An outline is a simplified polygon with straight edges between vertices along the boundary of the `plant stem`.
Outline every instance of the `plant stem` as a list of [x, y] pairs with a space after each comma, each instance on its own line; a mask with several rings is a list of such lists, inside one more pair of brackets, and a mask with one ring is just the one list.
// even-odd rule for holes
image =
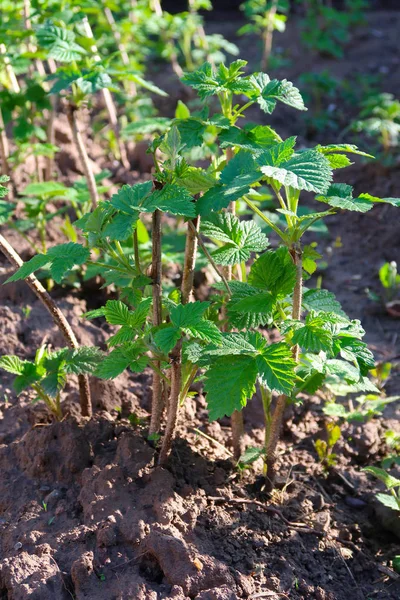
[[182, 303], [184, 304], [193, 301], [193, 287], [194, 271], [195, 267], [198, 241], [198, 237], [200, 226], [200, 217], [198, 216], [188, 223], [185, 251], [184, 265], [181, 289], [182, 295]]
[[[182, 338], [179, 340], [170, 354], [170, 368], [171, 384], [167, 412], [167, 423], [159, 458], [159, 464], [163, 465], [169, 456], [178, 418], [181, 395], [182, 379]], [[193, 301], [193, 284], [194, 272], [196, 261], [198, 235], [200, 224], [200, 217], [198, 217], [188, 222], [182, 283], [181, 288], [181, 301], [183, 305]], [[190, 386], [190, 377], [184, 388], [185, 398]]]
[[273, 0], [271, 8], [267, 11], [268, 17], [268, 24], [264, 32], [263, 39], [264, 44], [263, 47], [263, 51], [260, 68], [263, 73], [267, 69], [272, 48], [272, 44], [274, 27], [274, 21], [277, 10], [278, 0]]
[[[273, 489], [274, 482], [276, 475], [276, 451], [283, 422], [284, 414], [288, 398], [284, 395], [280, 395], [277, 399], [275, 409], [270, 422], [269, 436], [266, 442], [266, 474], [269, 491]], [[294, 263], [296, 267], [296, 281], [293, 294], [292, 319], [297, 320], [301, 320], [302, 292], [302, 253], [300, 241], [291, 246], [290, 252]], [[292, 350], [295, 361], [298, 362], [299, 358], [299, 346], [295, 345]]]
[[[108, 7], [104, 7], [104, 12], [108, 23], [113, 33], [116, 43], [121, 55], [122, 63], [127, 67], [129, 67], [130, 63], [128, 54], [124, 45], [122, 41], [120, 32], [119, 32], [113, 13]], [[136, 96], [137, 91], [134, 81], [128, 81], [126, 90], [127, 88], [132, 96]]]
[[[232, 441], [234, 458], [237, 462], [243, 453], [245, 448], [244, 441], [244, 424], [242, 411], [235, 411], [231, 416]], [[225, 267], [225, 277], [229, 282], [232, 278], [232, 266]], [[228, 163], [233, 157], [233, 150], [229, 146], [226, 150], [226, 162]], [[234, 215], [236, 212], [236, 202], [231, 202], [227, 210]], [[223, 320], [226, 320], [226, 305], [224, 304], [221, 311]], [[226, 325], [224, 325], [222, 330], [226, 330]]]
[[198, 370], [198, 366], [194, 365], [186, 380], [186, 382], [184, 383], [182, 391], [181, 391], [179, 403], [181, 407], [183, 405], [192, 384], [196, 376]]
[[262, 212], [254, 203], [245, 196], [243, 198], [246, 204], [263, 220], [268, 224], [271, 229], [277, 233], [282, 240], [285, 240], [285, 237], [282, 231], [269, 219]]
[[[153, 213], [152, 220], [152, 268], [151, 273], [153, 281], [152, 291], [153, 301], [153, 318], [152, 320], [154, 328], [162, 323], [162, 273], [161, 250], [161, 212], [157, 210]], [[158, 433], [161, 425], [161, 420], [163, 408], [163, 388], [161, 378], [157, 371], [153, 371], [153, 378], [152, 405], [149, 433], [151, 435]], [[160, 361], [155, 361], [156, 368], [160, 371], [161, 365]]]
[[[71, 327], [61, 310], [57, 306], [54, 301], [37, 278], [33, 274], [24, 279], [27, 284], [47, 309], [53, 320], [60, 330], [68, 346], [73, 349], [79, 348], [79, 344]], [[92, 416], [92, 410], [89, 382], [87, 375], [82, 374], [78, 376], [79, 383], [81, 411], [83, 416]], [[19, 255], [3, 236], [0, 233], [0, 250], [14, 267], [20, 268], [24, 263]]]
[[9, 154], [9, 145], [2, 113], [0, 108], [0, 153], [2, 165], [1, 171], [2, 175], [9, 175], [10, 171], [8, 162]]
[[76, 106], [69, 104], [67, 107], [67, 116], [71, 129], [73, 139], [78, 151], [84, 173], [86, 178], [93, 210], [97, 207], [99, 201], [99, 197], [96, 183], [94, 175], [90, 165], [89, 158], [81, 135], [76, 117]]
[[[110, 91], [108, 88], [103, 88], [101, 92], [107, 111], [110, 123], [115, 135], [121, 162], [125, 169], [130, 169], [130, 164], [128, 160], [125, 146], [120, 137], [120, 131], [115, 104]], [[87, 17], [84, 17], [82, 23], [87, 37], [94, 40], [93, 33]], [[94, 59], [98, 62], [101, 61], [96, 44], [93, 42], [91, 49], [94, 55]]]
[[135, 266], [138, 274], [142, 274], [142, 272], [140, 262], [140, 257], [139, 246], [137, 229], [135, 229], [133, 235], [134, 258], [135, 262]]
[[[21, 90], [16, 76], [13, 68], [7, 55], [4, 58], [4, 62], [6, 73], [9, 79], [11, 86], [14, 93], [19, 94]], [[6, 55], [6, 47], [4, 44], [0, 44], [0, 53]]]
[[171, 363], [171, 372], [170, 370], [171, 383], [170, 396], [168, 406], [168, 413], [167, 424], [159, 457], [158, 465], [164, 465], [169, 455], [178, 417], [179, 400], [181, 389], [181, 363], [182, 337], [175, 346], [170, 355]]
[[212, 257], [201, 238], [200, 233], [197, 231], [192, 222], [189, 222], [189, 226], [196, 232], [197, 240], [198, 238], [198, 243], [210, 263], [214, 269], [216, 273], [221, 279], [224, 285], [229, 296], [233, 295], [232, 294], [228, 282], [225, 277], [223, 273], [219, 269]]

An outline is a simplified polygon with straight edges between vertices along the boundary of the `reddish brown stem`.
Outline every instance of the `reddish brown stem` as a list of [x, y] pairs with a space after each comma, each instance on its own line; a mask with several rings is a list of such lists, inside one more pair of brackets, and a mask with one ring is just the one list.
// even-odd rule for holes
[[2, 165], [1, 163], [1, 173], [4, 175], [9, 175], [10, 171], [8, 162], [9, 154], [9, 145], [2, 113], [0, 108], [0, 153]]
[[[231, 417], [231, 425], [232, 437], [233, 455], [235, 460], [238, 461], [240, 457], [243, 453], [245, 448], [244, 439], [244, 424], [242, 411], [235, 411]], [[232, 266], [225, 267], [225, 276], [229, 283], [232, 278]], [[233, 157], [233, 152], [231, 148], [227, 148], [226, 153], [226, 162], [228, 163]], [[235, 215], [236, 212], [236, 202], [231, 202], [229, 206], [228, 211]], [[227, 317], [226, 312], [226, 308], [224, 305], [222, 312], [222, 317], [225, 321]]]
[[99, 201], [99, 197], [96, 183], [94, 175], [90, 165], [89, 158], [80, 132], [76, 114], [77, 108], [69, 103], [67, 110], [67, 117], [70, 125], [73, 138], [75, 144], [80, 158], [87, 183], [92, 204], [94, 210], [97, 206]]
[[[108, 88], [103, 88], [101, 92], [106, 108], [111, 126], [114, 132], [120, 156], [121, 162], [126, 169], [131, 168], [128, 160], [125, 146], [120, 137], [120, 131], [115, 104], [110, 91]], [[93, 33], [87, 17], [83, 17], [82, 23], [86, 36], [94, 41]], [[101, 61], [96, 44], [93, 42], [91, 49], [94, 55], [94, 59], [98, 62]]]
[[[180, 339], [175, 346], [170, 355], [170, 363], [171, 367], [170, 371], [171, 383], [167, 414], [167, 424], [159, 459], [159, 465], [165, 464], [170, 452], [178, 419], [180, 395], [181, 394], [182, 378], [181, 366], [182, 358], [182, 339]], [[196, 261], [198, 234], [200, 223], [200, 218], [198, 217], [188, 223], [185, 251], [185, 255], [182, 284], [181, 287], [181, 299], [183, 305], [193, 300], [193, 280]]]
[[185, 255], [181, 289], [182, 295], [182, 303], [184, 304], [193, 301], [193, 284], [198, 242], [198, 235], [200, 227], [200, 217], [198, 216], [189, 223], [186, 238]]
[[[277, 399], [275, 409], [271, 419], [269, 433], [269, 438], [266, 444], [266, 468], [267, 486], [269, 490], [273, 489], [276, 473], [276, 452], [284, 417], [284, 414], [288, 398], [284, 395], [280, 395]], [[296, 281], [293, 295], [292, 318], [295, 320], [301, 320], [302, 294], [302, 253], [300, 243], [296, 243], [290, 250], [293, 261], [296, 267]], [[292, 350], [294, 359], [298, 362], [299, 358], [299, 348], [296, 344]]]
[[167, 424], [159, 457], [159, 465], [164, 465], [169, 455], [174, 435], [178, 417], [179, 401], [181, 386], [181, 362], [182, 340], [179, 341], [171, 353], [170, 358], [171, 369], [170, 372], [171, 382], [170, 395], [168, 405], [168, 413]]
[[[54, 301], [36, 277], [33, 274], [24, 279], [25, 281], [49, 312], [53, 320], [60, 330], [68, 346], [74, 349], [79, 348], [79, 344], [71, 327], [61, 310], [56, 305]], [[90, 395], [90, 389], [87, 375], [78, 375], [79, 383], [81, 412], [83, 416], [92, 416], [92, 407]], [[19, 255], [4, 237], [0, 233], [0, 250], [14, 267], [20, 268], [24, 263]]]
[[[153, 282], [152, 290], [153, 300], [153, 326], [157, 326], [161, 324], [162, 320], [162, 276], [161, 247], [161, 212], [157, 210], [153, 213], [152, 222], [152, 271], [151, 271]], [[163, 402], [163, 386], [161, 376], [154, 370], [153, 375], [152, 408], [149, 434], [152, 435], [159, 432], [161, 424], [161, 419], [164, 405]], [[160, 370], [160, 362], [156, 362], [156, 367]]]

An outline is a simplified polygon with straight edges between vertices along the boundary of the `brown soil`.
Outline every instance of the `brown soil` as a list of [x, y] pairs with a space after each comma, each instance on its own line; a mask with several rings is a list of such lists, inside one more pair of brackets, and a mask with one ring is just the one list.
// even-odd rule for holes
[[[374, 419], [365, 426], [345, 425], [338, 445], [339, 465], [326, 477], [322, 472], [312, 442], [323, 435], [325, 420], [320, 399], [314, 398], [289, 409], [280, 452], [281, 467], [278, 490], [267, 500], [260, 492], [259, 467], [240, 475], [231, 463], [228, 420], [209, 424], [203, 395], [188, 400], [181, 414], [178, 434], [167, 469], [154, 468], [154, 448], [146, 441], [151, 381], [149, 375], [124, 374], [114, 382], [91, 381], [95, 415], [92, 421], [79, 416], [76, 382], [70, 381], [63, 407], [67, 416], [62, 423], [51, 423], [42, 405], [32, 405], [28, 393], [16, 398], [11, 388], [11, 376], [0, 374], [0, 600], [189, 600], [233, 600], [241, 598], [340, 600], [399, 600], [400, 577], [387, 567], [399, 548], [399, 521], [378, 506], [373, 496], [377, 486], [361, 470], [364, 465], [377, 463], [383, 456], [382, 433], [386, 428], [398, 429], [399, 410], [393, 403], [386, 411], [384, 420]], [[319, 247], [327, 252], [328, 264], [323, 274], [323, 286], [335, 292], [351, 317], [360, 318], [367, 332], [367, 339], [379, 360], [398, 360], [400, 323], [368, 299], [365, 288], [380, 289], [376, 271], [385, 260], [400, 260], [400, 228], [396, 209], [384, 205], [365, 215], [337, 215], [328, 222], [329, 235], [319, 240]], [[28, 359], [45, 339], [56, 348], [64, 343], [47, 314], [22, 282], [0, 288], [0, 354], [13, 353]], [[382, 89], [390, 92], [399, 76], [390, 40], [397, 42], [399, 13], [376, 13], [373, 26], [384, 31], [378, 49], [361, 32], [353, 41], [345, 63], [330, 62], [332, 68], [345, 70], [346, 75], [371, 63], [394, 65]], [[88, 308], [105, 300], [97, 290], [85, 288], [81, 295], [57, 288], [54, 292], [82, 343], [103, 346], [110, 332], [105, 325], [83, 321], [78, 317]], [[400, 185], [395, 171], [359, 162], [346, 173], [346, 179], [359, 190], [386, 196], [400, 196]], [[57, 157], [61, 181], [70, 181], [80, 175], [63, 120], [58, 125], [58, 140], [64, 151]], [[245, 411], [246, 431], [252, 444], [262, 443], [262, 408], [256, 397]], [[325, 67], [324, 61], [309, 57], [297, 47], [294, 63], [305, 65], [308, 59], [315, 69]], [[11, 231], [6, 235], [25, 257], [31, 254], [26, 244]], [[399, 372], [395, 369], [386, 389], [390, 395], [399, 390]], [[114, 172], [112, 183], [135, 180], [140, 174]], [[100, 160], [101, 150], [94, 142], [90, 148], [91, 158]], [[61, 238], [55, 225], [49, 230], [52, 244]], [[10, 269], [0, 261], [0, 276], [3, 281]], [[18, 186], [28, 180], [27, 165], [20, 175]], [[210, 441], [193, 429], [197, 426], [215, 441]], [[285, 34], [288, 48], [296, 38]], [[282, 119], [280, 133], [285, 136], [285, 123]]]

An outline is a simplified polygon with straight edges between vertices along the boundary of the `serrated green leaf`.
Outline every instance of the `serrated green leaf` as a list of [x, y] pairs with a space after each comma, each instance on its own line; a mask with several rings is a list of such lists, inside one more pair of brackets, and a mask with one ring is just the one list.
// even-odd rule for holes
[[207, 191], [198, 201], [196, 206], [198, 215], [207, 215], [212, 211], [218, 211], [229, 206], [229, 203], [239, 199], [249, 191], [251, 185], [259, 180], [262, 176], [253, 157], [247, 152], [241, 151], [233, 157], [222, 171], [220, 178], [220, 183]]
[[316, 146], [316, 150], [317, 150], [325, 155], [328, 155], [334, 153], [347, 153], [359, 155], [371, 158], [375, 158], [373, 156], [362, 151], [360, 151], [356, 145], [348, 144], [333, 144], [324, 146], [318, 145]]
[[367, 344], [355, 338], [349, 337], [343, 337], [338, 340], [341, 350], [341, 356], [348, 361], [356, 361], [362, 375], [367, 375], [368, 371], [375, 367], [375, 361], [373, 353], [368, 348]]
[[136, 336], [135, 330], [129, 326], [124, 325], [119, 329], [117, 333], [111, 336], [107, 341], [107, 345], [110, 347], [116, 346], [130, 342], [133, 342]]
[[56, 60], [69, 63], [81, 60], [86, 51], [83, 47], [75, 43], [75, 34], [70, 30], [52, 25], [47, 25], [37, 30], [36, 34], [40, 45], [49, 50], [48, 56]]
[[203, 319], [194, 325], [183, 327], [182, 329], [186, 335], [188, 335], [193, 338], [199, 339], [215, 345], [219, 345], [222, 340], [222, 335], [220, 331], [216, 325], [212, 322], [208, 320]]
[[373, 208], [373, 202], [370, 200], [364, 197], [353, 198], [353, 188], [347, 184], [337, 183], [331, 185], [327, 191], [326, 195], [320, 195], [316, 197], [316, 200], [326, 203], [333, 207], [363, 213], [367, 212]]
[[189, 167], [183, 177], [178, 178], [176, 182], [179, 186], [183, 186], [188, 190], [190, 194], [195, 195], [208, 190], [218, 183], [216, 179], [201, 168]]
[[245, 466], [252, 464], [261, 457], [265, 455], [265, 449], [261, 447], [248, 446], [245, 451], [240, 457], [238, 463]]
[[269, 389], [269, 390], [288, 395], [292, 390], [296, 380], [296, 376], [295, 372], [296, 362], [293, 358], [291, 349], [284, 343], [279, 343], [267, 345], [267, 342], [262, 338], [260, 334], [256, 334], [259, 336], [258, 345], [259, 355], [256, 359], [259, 380], [261, 384]]
[[136, 218], [139, 210], [140, 212], [143, 202], [151, 192], [153, 185], [152, 181], [148, 181], [146, 182], [137, 184], [133, 186], [125, 185], [119, 190], [117, 194], [113, 195], [110, 201], [111, 206]]
[[96, 369], [95, 374], [97, 377], [105, 379], [112, 379], [118, 376], [128, 367], [135, 372], [141, 372], [146, 368], [148, 361], [148, 357], [144, 354], [145, 350], [141, 344], [134, 343], [132, 344], [126, 344], [115, 349], [107, 356], [103, 360]]
[[172, 123], [172, 120], [164, 117], [150, 117], [129, 124], [121, 130], [122, 137], [127, 138], [138, 135], [144, 135], [154, 133], [156, 130], [162, 133], [168, 130]]
[[83, 264], [88, 260], [90, 253], [88, 248], [86, 248], [80, 244], [69, 242], [71, 243], [63, 244], [50, 248], [45, 256], [49, 258], [51, 262], [50, 271], [52, 277], [56, 283], [61, 283], [62, 280], [74, 266], [78, 266]]
[[18, 396], [22, 391], [40, 380], [43, 374], [41, 370], [34, 364], [27, 361], [23, 361], [23, 372], [16, 377], [14, 381], [13, 386]]
[[139, 218], [139, 212], [137, 212], [136, 216], [131, 214], [119, 214], [115, 215], [107, 225], [103, 231], [103, 235], [107, 237], [112, 241], [123, 241], [127, 239], [133, 232], [136, 227], [137, 222]]
[[221, 63], [216, 71], [209, 62], [204, 63], [200, 68], [195, 71], [188, 73], [182, 78], [182, 82], [190, 86], [198, 92], [199, 97], [203, 100], [210, 96], [226, 91], [236, 94], [247, 93], [251, 93], [253, 88], [249, 81], [242, 77], [242, 68], [247, 64], [246, 61], [238, 60], [232, 63], [227, 67]]
[[204, 135], [206, 131], [206, 127], [204, 123], [201, 119], [195, 118], [187, 118], [187, 119], [176, 122], [176, 125], [179, 131], [181, 137], [182, 145], [188, 150], [202, 145], [204, 141]]
[[343, 381], [349, 384], [354, 384], [360, 382], [360, 372], [358, 368], [348, 362], [336, 359], [331, 359], [326, 362], [326, 367], [327, 373], [336, 377], [341, 381]]
[[0, 368], [1, 368], [10, 373], [17, 375], [23, 374], [24, 368], [24, 362], [18, 356], [12, 355], [8, 355], [0, 357]]
[[265, 292], [261, 292], [261, 297], [255, 300], [255, 302], [260, 302], [262, 307], [260, 312], [251, 312], [254, 307], [254, 303], [249, 300], [249, 303], [245, 302], [243, 306], [245, 312], [238, 312], [235, 310], [237, 303], [260, 294], [260, 290], [243, 282], [231, 281], [230, 286], [233, 293], [228, 303], [227, 308], [229, 322], [234, 328], [247, 330], [266, 325], [272, 316], [267, 312], [263, 312], [268, 308], [268, 296], [264, 297]]
[[335, 154], [331, 154], [327, 153], [325, 155], [328, 160], [330, 165], [332, 169], [337, 169], [344, 168], [353, 164], [346, 155], [337, 153]]
[[250, 356], [240, 355], [233, 355], [220, 358], [213, 363], [207, 372], [204, 387], [210, 420], [212, 421], [225, 416], [229, 416], [236, 410], [240, 411], [246, 404], [248, 400], [254, 395], [256, 388], [255, 384], [257, 375], [257, 368], [254, 358]]
[[106, 304], [104, 314], [108, 323], [116, 325], [129, 325], [130, 315], [129, 308], [125, 304], [118, 300], [108, 300]]
[[285, 79], [280, 81], [276, 79], [270, 80], [268, 75], [259, 72], [258, 74], [250, 77], [250, 81], [253, 83], [254, 89], [258, 91], [257, 101], [264, 112], [271, 114], [275, 108], [278, 101], [298, 110], [307, 110], [299, 90], [290, 82]]
[[333, 341], [332, 334], [329, 330], [325, 328], [325, 320], [316, 316], [312, 316], [308, 315], [305, 323], [296, 329], [293, 335], [292, 340], [293, 344], [298, 345], [306, 351], [315, 352], [317, 353], [321, 351], [329, 353], [332, 351], [332, 343]]
[[262, 171], [265, 176], [285, 186], [289, 186], [297, 190], [304, 190], [319, 193], [325, 193], [328, 189], [332, 179], [332, 170], [328, 160], [319, 152], [315, 150], [307, 150], [303, 152], [296, 153], [287, 161], [283, 162], [278, 166], [274, 166], [271, 159], [264, 152], [258, 160]]
[[161, 351], [165, 354], [169, 354], [179, 340], [181, 336], [181, 332], [179, 327], [169, 325], [165, 327], [161, 328], [155, 333], [154, 338], [155, 343]]
[[77, 375], [85, 373], [93, 373], [102, 358], [102, 355], [98, 348], [82, 346], [75, 349], [68, 349], [65, 358], [66, 363], [65, 368], [66, 372], [73, 373]]
[[200, 322], [205, 312], [208, 308], [210, 304], [209, 302], [204, 302], [196, 301], [184, 305], [180, 304], [170, 309], [170, 314], [171, 320], [174, 325], [181, 328], [194, 326]]
[[250, 150], [255, 157], [260, 154], [272, 145], [282, 141], [279, 135], [269, 126], [258, 125], [258, 126], [243, 129], [232, 125], [229, 129], [220, 132], [219, 137], [222, 148], [231, 147], [237, 147], [246, 150]]
[[233, 295], [227, 309], [231, 312], [259, 314], [270, 315], [272, 312], [274, 304], [274, 298], [269, 292], [262, 292], [253, 294], [237, 300], [237, 296]]
[[323, 289], [316, 289], [314, 290], [306, 290], [303, 296], [303, 305], [306, 310], [312, 310], [316, 312], [322, 311], [327, 313], [331, 312], [343, 317], [348, 317], [343, 311], [340, 304], [336, 299], [333, 293]]
[[262, 252], [268, 245], [268, 240], [256, 223], [252, 221], [240, 221], [236, 216], [231, 213], [222, 213], [208, 216], [206, 221], [202, 221], [202, 231], [206, 236], [225, 243], [224, 245], [212, 253], [213, 258], [217, 264], [226, 265], [230, 265], [239, 264], [246, 261], [250, 258], [251, 252]]
[[143, 299], [137, 306], [135, 310], [130, 312], [129, 323], [130, 327], [138, 329], [144, 325], [149, 314], [150, 309], [152, 302], [152, 298], [148, 297]]
[[160, 190], [156, 190], [147, 198], [146, 198], [141, 206], [141, 210], [144, 212], [153, 212], [157, 209], [161, 211], [176, 215], [194, 218], [196, 216], [195, 205], [192, 197], [186, 188], [175, 184], [167, 184]]
[[28, 261], [15, 272], [12, 276], [7, 279], [5, 283], [8, 283], [21, 280], [26, 278], [36, 271], [44, 267], [50, 263], [48, 255], [38, 254]]
[[285, 296], [293, 292], [296, 278], [296, 269], [287, 247], [282, 247], [275, 251], [270, 250], [261, 255], [253, 264], [249, 273], [248, 282], [252, 286], [268, 290], [275, 296]]
[[276, 143], [263, 153], [258, 160], [260, 163], [277, 166], [281, 164], [290, 160], [294, 153], [294, 147], [296, 143], [297, 138], [294, 136], [288, 138], [284, 141]]
[[66, 373], [61, 369], [48, 373], [40, 382], [41, 386], [47, 395], [54, 398], [58, 395], [65, 385], [67, 380]]

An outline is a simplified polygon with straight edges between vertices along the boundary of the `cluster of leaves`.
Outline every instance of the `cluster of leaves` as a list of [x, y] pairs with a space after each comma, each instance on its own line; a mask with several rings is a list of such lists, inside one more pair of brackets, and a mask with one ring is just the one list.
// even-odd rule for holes
[[[349, 166], [352, 153], [369, 157], [354, 145], [342, 144], [297, 148], [295, 135], [284, 140], [270, 126], [248, 123], [242, 128], [238, 125], [246, 109], [255, 104], [268, 116], [281, 104], [300, 111], [306, 110], [300, 91], [288, 80], [271, 79], [266, 73], [245, 74], [246, 61], [239, 60], [216, 67], [209, 62], [184, 76], [182, 81], [193, 88], [205, 104], [214, 96], [221, 109], [212, 115], [207, 107], [194, 114], [181, 102], [173, 120], [146, 119], [140, 131], [162, 131], [149, 146], [156, 167], [153, 180], [123, 187], [107, 201], [101, 201], [76, 222], [87, 243], [70, 242], [35, 255], [8, 280], [16, 281], [46, 267], [57, 283], [77, 266], [87, 269], [86, 274], [103, 276], [104, 284], [120, 292], [120, 297], [87, 314], [86, 318], [103, 318], [118, 329], [108, 340], [109, 352], [102, 356], [94, 351], [93, 370], [97, 376], [108, 379], [120, 375], [126, 368], [139, 373], [149, 366], [168, 386], [166, 371], [171, 370], [171, 381], [180, 383], [179, 398], [183, 401], [190, 382], [201, 370], [210, 419], [217, 419], [241, 410], [260, 388], [269, 399], [274, 394], [285, 401], [297, 401], [301, 394], [313, 394], [323, 386], [337, 395], [353, 392], [379, 392], [367, 375], [374, 366], [374, 358], [362, 339], [364, 332], [359, 321], [348, 318], [330, 291], [302, 288], [302, 281], [315, 271], [319, 256], [313, 245], [302, 247], [302, 236], [322, 219], [343, 210], [365, 213], [381, 202], [397, 206], [399, 199], [374, 197], [366, 193], [354, 197], [352, 186], [333, 182], [333, 172]], [[161, 315], [154, 317], [157, 308], [155, 263], [162, 240], [154, 225], [162, 212], [179, 221], [188, 220], [188, 241], [192, 225], [210, 264], [218, 275], [213, 286], [219, 293], [204, 302], [183, 302], [178, 289], [166, 290], [161, 299]], [[45, 25], [38, 38], [45, 50], [61, 57], [76, 71], [74, 52], [85, 57], [93, 40], [62, 33], [59, 25]], [[76, 103], [84, 98], [87, 83], [98, 81], [89, 74], [75, 76], [59, 91], [71, 92]], [[273, 195], [279, 221], [273, 220], [259, 206], [258, 188], [267, 185]], [[58, 365], [56, 373], [67, 373], [72, 357], [58, 354], [45, 360], [43, 375], [45, 381], [53, 358]], [[300, 192], [312, 193], [326, 210], [302, 212]], [[138, 239], [152, 215], [152, 256]], [[327, 465], [332, 464], [336, 434], [334, 430], [325, 446], [319, 448]], [[259, 221], [243, 220], [231, 212], [234, 202], [257, 214]], [[275, 233], [280, 245], [272, 250], [262, 226]], [[47, 197], [42, 188], [29, 188], [24, 192], [42, 197], [41, 214]], [[41, 380], [32, 382], [48, 395], [47, 384]], [[268, 405], [265, 416], [280, 431]], [[210, 157], [208, 167], [199, 167], [198, 158]], [[91, 60], [98, 74], [101, 62], [92, 56]], [[67, 73], [69, 68], [58, 72], [56, 85]], [[49, 196], [62, 191], [48, 188]], [[200, 217], [200, 232], [193, 225]], [[151, 277], [144, 275], [152, 264]]]
[[386, 93], [382, 93], [378, 95], [368, 97], [361, 105], [361, 111], [359, 117], [352, 125], [353, 130], [357, 132], [364, 132], [369, 136], [375, 138], [382, 147], [384, 155], [388, 155], [395, 148], [399, 145], [400, 131], [400, 101], [395, 98], [393, 94]]
[[24, 360], [14, 355], [7, 355], [0, 357], [0, 368], [14, 375], [14, 389], [18, 395], [29, 387], [35, 391], [38, 400], [43, 400], [57, 419], [62, 417], [60, 402], [60, 395], [67, 381], [67, 377], [71, 374], [77, 375], [93, 373], [96, 369], [101, 359], [101, 354], [96, 347], [82, 347], [75, 349], [65, 348], [51, 352], [45, 345], [37, 350], [34, 361]]
[[307, 47], [324, 55], [332, 56], [336, 58], [342, 58], [344, 53], [344, 47], [349, 40], [352, 28], [365, 21], [364, 12], [368, 5], [368, 1], [364, 0], [345, 0], [343, 10], [339, 10], [329, 3], [320, 2], [319, 0], [308, 0], [304, 3], [300, 0], [300, 4], [305, 5], [305, 15], [302, 21], [302, 41]]
[[397, 478], [391, 475], [385, 470], [377, 467], [369, 466], [363, 470], [371, 474], [383, 482], [389, 493], [377, 493], [376, 496], [379, 501], [385, 506], [397, 512], [400, 512], [400, 479]]

